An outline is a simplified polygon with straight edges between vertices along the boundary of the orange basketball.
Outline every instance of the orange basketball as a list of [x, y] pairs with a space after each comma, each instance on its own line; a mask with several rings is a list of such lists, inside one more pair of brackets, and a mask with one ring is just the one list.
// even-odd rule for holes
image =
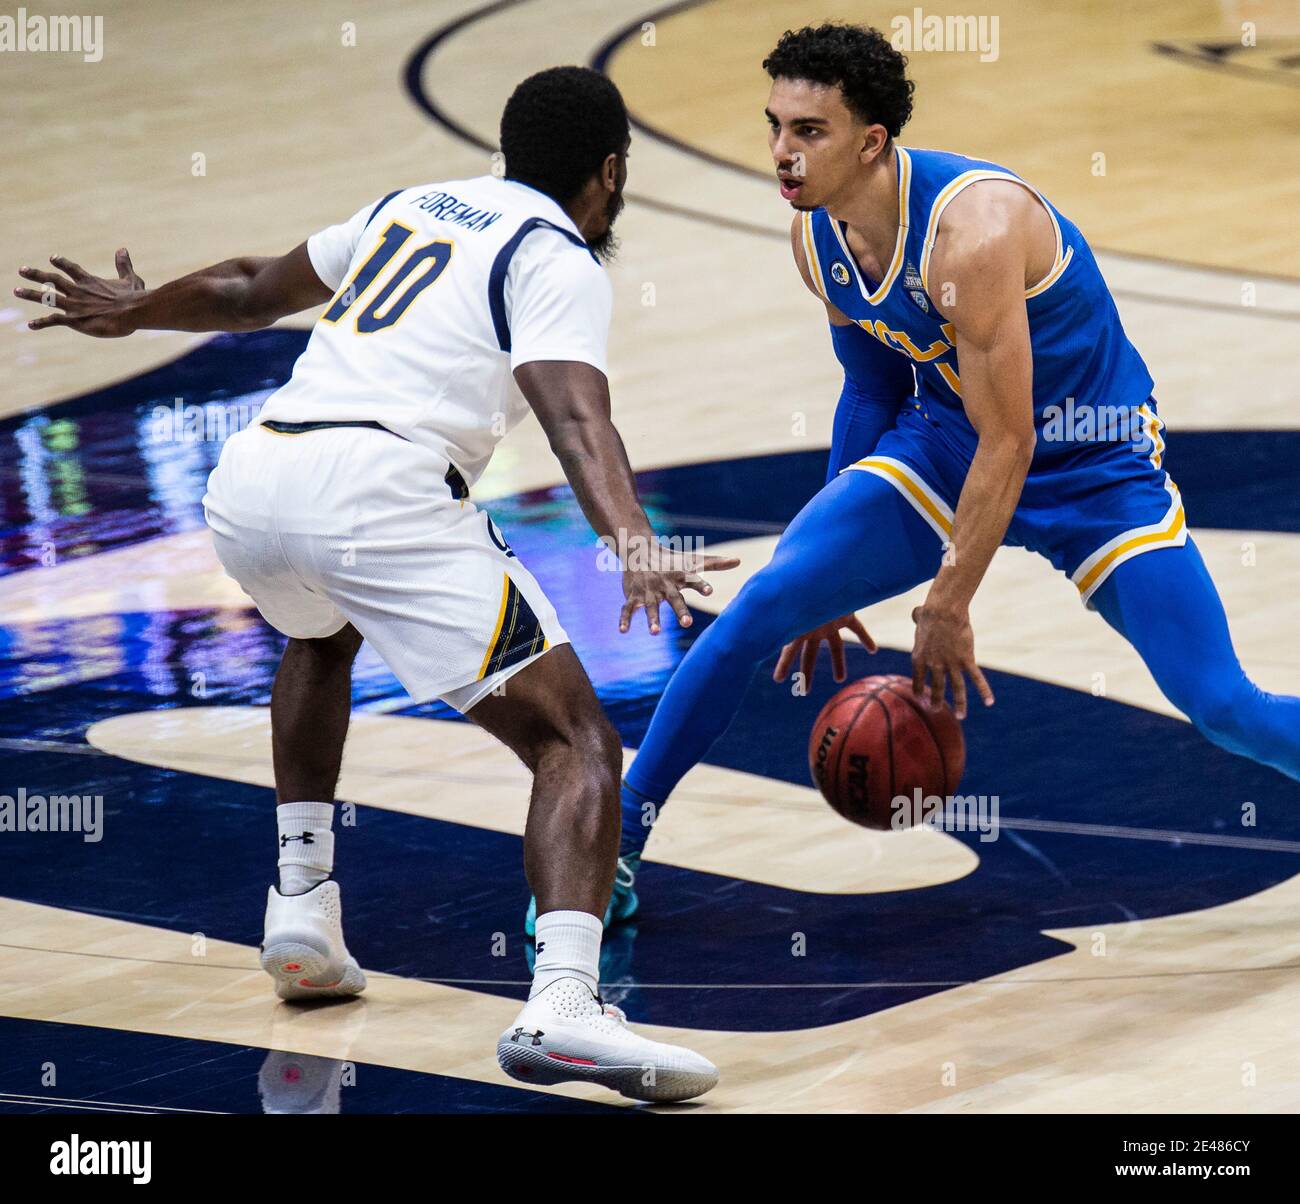
[[[846, 685], [827, 702], [813, 725], [809, 745], [809, 763], [814, 783], [837, 812], [858, 825], [879, 830], [909, 826], [916, 817], [912, 806], [918, 789], [922, 799], [928, 796], [946, 797], [955, 793], [964, 770], [965, 748], [960, 723], [947, 705], [934, 712], [916, 698], [907, 678], [897, 675], [868, 677]], [[897, 808], [893, 800], [906, 797], [908, 809]]]

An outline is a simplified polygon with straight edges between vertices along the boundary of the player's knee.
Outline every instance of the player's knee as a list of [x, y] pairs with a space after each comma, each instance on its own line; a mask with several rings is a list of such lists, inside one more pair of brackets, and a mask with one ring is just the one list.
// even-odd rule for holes
[[622, 744], [618, 733], [598, 705], [589, 712], [564, 717], [564, 721], [553, 726], [533, 749], [533, 761], [556, 760], [563, 762], [565, 771], [573, 780], [581, 781], [588, 789], [607, 790], [612, 785], [616, 790], [622, 768]]
[[602, 789], [612, 782], [616, 790], [622, 772], [622, 741], [617, 731], [602, 712], [584, 726], [578, 741], [578, 752], [591, 777], [597, 780]]
[[324, 664], [344, 663], [350, 665], [354, 659], [364, 638], [349, 622], [336, 633], [326, 637], [311, 639], [290, 639], [290, 646], [314, 660]]
[[1229, 683], [1202, 682], [1195, 695], [1184, 709], [1192, 723], [1200, 732], [1214, 743], [1231, 747], [1239, 744], [1250, 719], [1249, 697], [1255, 691], [1244, 677], [1238, 681]]
[[564, 811], [571, 839], [590, 849], [599, 849], [608, 837], [609, 824], [617, 822], [619, 785], [622, 765], [622, 744], [617, 732], [601, 712], [598, 718], [583, 723], [575, 730], [567, 733], [555, 751], [563, 760], [559, 767], [561, 775], [571, 788], [553, 803]]
[[773, 651], [773, 644], [779, 637], [783, 617], [790, 613], [792, 585], [788, 578], [768, 566], [748, 581], [734, 602], [725, 609], [714, 625], [729, 651], [746, 654], [754, 661], [761, 660]]

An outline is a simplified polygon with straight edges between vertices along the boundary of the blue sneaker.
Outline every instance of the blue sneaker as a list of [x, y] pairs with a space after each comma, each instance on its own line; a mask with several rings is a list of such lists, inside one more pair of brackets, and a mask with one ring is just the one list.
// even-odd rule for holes
[[[618, 859], [615, 881], [609, 905], [603, 920], [603, 926], [607, 929], [612, 925], [621, 923], [631, 918], [638, 910], [639, 900], [634, 888], [636, 875], [640, 867], [641, 853], [633, 853]], [[531, 895], [525, 917], [525, 933], [530, 938], [535, 936], [537, 912], [535, 896]]]

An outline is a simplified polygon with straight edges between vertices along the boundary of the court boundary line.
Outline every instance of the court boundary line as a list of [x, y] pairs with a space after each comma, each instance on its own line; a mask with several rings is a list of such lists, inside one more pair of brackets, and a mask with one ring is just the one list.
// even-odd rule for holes
[[[402, 77], [409, 99], [447, 133], [473, 147], [491, 154], [499, 151], [499, 146], [484, 138], [456, 119], [436, 101], [424, 86], [423, 72], [440, 46], [463, 29], [507, 9], [529, 2], [529, 0], [492, 0], [492, 2], [462, 14], [447, 24], [436, 29], [410, 53], [402, 69]], [[763, 237], [774, 237], [774, 232], [763, 226], [739, 220], [700, 214], [693, 210], [628, 191], [625, 200], [674, 216], [697, 220], [707, 220], [718, 226]]]
[[[913, 988], [948, 989], [977, 986], [1008, 987], [1077, 984], [1300, 971], [1300, 962], [1288, 962], [1277, 965], [1177, 969], [1106, 975], [928, 980], [786, 983], [681, 983], [614, 980], [603, 983], [606, 990], [884, 990]], [[265, 973], [255, 964], [241, 966], [203, 960], [183, 961], [0, 942], [0, 949], [155, 966], [191, 967], [209, 970], [230, 970], [252, 975]], [[367, 968], [367, 979], [452, 986], [529, 987], [533, 979], [512, 980], [407, 976]], [[78, 1023], [12, 1015], [0, 1002], [0, 1017], [42, 1023]], [[1167, 917], [1150, 917], [1145, 920], [1121, 922], [1113, 927], [1141, 927]], [[341, 1006], [337, 1000], [320, 1000], [325, 1007]], [[1068, 949], [1079, 952], [1083, 946], [1073, 945]], [[1046, 936], [1054, 930], [1042, 929], [1039, 934]]]
[[[0, 1091], [0, 1103], [34, 1103], [43, 1106], [92, 1111], [123, 1112], [146, 1114], [180, 1114], [231, 1115], [225, 1111], [178, 1107], [154, 1104], [137, 1104], [124, 1101], [109, 1101], [64, 1097], [44, 1097], [32, 1094]], [[46, 1021], [32, 1021], [36, 1023], [51, 1023]]]

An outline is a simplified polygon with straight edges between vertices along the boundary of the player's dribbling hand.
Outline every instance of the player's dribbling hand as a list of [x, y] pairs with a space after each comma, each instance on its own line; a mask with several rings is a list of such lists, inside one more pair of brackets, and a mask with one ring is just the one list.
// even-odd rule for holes
[[625, 601], [620, 614], [619, 631], [626, 633], [637, 609], [644, 608], [650, 634], [657, 635], [660, 631], [660, 605], [665, 602], [670, 605], [682, 627], [691, 627], [692, 617], [681, 591], [690, 588], [707, 597], [713, 592], [712, 587], [701, 577], [701, 573], [733, 569], [740, 564], [739, 558], [689, 554], [665, 551], [657, 569], [627, 569], [623, 575]]
[[115, 338], [131, 334], [135, 328], [128, 315], [128, 307], [123, 303], [134, 294], [145, 291], [145, 284], [133, 269], [128, 252], [123, 248], [116, 252], [117, 279], [95, 277], [75, 263], [58, 255], [49, 261], [59, 272], [50, 272], [25, 266], [19, 269], [19, 276], [44, 286], [40, 289], [14, 288], [14, 296], [50, 307], [55, 312], [27, 323], [30, 329], [37, 330], [58, 326], [65, 326], [92, 337]]
[[967, 714], [966, 674], [987, 707], [994, 704], [994, 695], [975, 660], [972, 629], [968, 614], [934, 610], [921, 605], [913, 610], [912, 616], [917, 628], [912, 658], [913, 664], [912, 688], [916, 697], [936, 710], [944, 704], [948, 684], [952, 689], [954, 714], [961, 721]]
[[784, 646], [774, 671], [773, 680], [777, 682], [784, 681], [796, 659], [800, 661], [800, 670], [806, 687], [811, 684], [821, 643], [826, 642], [831, 652], [833, 676], [837, 683], [844, 682], [847, 672], [844, 641], [840, 630], [846, 629], [855, 633], [869, 653], [875, 653], [879, 648], [855, 614], [848, 614], [814, 629]]

